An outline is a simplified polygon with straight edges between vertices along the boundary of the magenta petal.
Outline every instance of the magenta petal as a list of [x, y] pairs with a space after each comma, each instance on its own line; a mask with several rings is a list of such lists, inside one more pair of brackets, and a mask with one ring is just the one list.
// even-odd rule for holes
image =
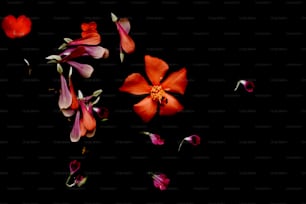
[[61, 87], [60, 94], [59, 98], [58, 103], [60, 109], [65, 109], [69, 108], [72, 102], [72, 97], [69, 90], [65, 77], [61, 74], [60, 75], [60, 79]]
[[94, 70], [92, 66], [87, 64], [83, 64], [73, 61], [67, 61], [67, 63], [76, 69], [82, 77], [87, 78], [91, 77], [92, 74]]
[[166, 190], [170, 182], [170, 178], [169, 180], [165, 174], [158, 174], [160, 175], [155, 174], [154, 176], [153, 174], [153, 182], [155, 187], [160, 189], [161, 190]]
[[80, 167], [80, 162], [76, 160], [72, 160], [69, 165], [70, 173], [71, 175], [78, 171]]
[[201, 138], [197, 135], [192, 135], [190, 136], [185, 138], [185, 140], [189, 142], [190, 143], [195, 146], [200, 144]]
[[254, 91], [255, 86], [253, 82], [251, 81], [245, 81], [241, 83], [243, 84], [246, 91], [250, 93]]
[[150, 133], [152, 134], [149, 135], [151, 140], [154, 145], [163, 145], [164, 144], [164, 140], [160, 138], [160, 135]]
[[71, 142], [77, 142], [79, 141], [81, 136], [80, 121], [80, 111], [77, 111], [76, 114], [74, 124], [72, 129], [70, 133], [70, 138]]

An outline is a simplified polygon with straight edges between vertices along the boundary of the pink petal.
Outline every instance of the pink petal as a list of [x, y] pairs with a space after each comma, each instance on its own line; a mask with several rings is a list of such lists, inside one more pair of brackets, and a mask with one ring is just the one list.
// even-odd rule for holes
[[116, 23], [120, 24], [120, 25], [124, 31], [128, 34], [130, 32], [131, 26], [129, 21], [128, 18], [120, 18], [118, 22]]
[[99, 46], [85, 46], [85, 48], [87, 55], [88, 55], [94, 58], [95, 59], [107, 58], [109, 55], [109, 50], [103, 47]]
[[80, 123], [80, 111], [77, 111], [75, 118], [74, 124], [72, 129], [70, 133], [70, 138], [71, 142], [77, 142], [79, 141], [81, 136]]
[[71, 106], [72, 101], [72, 97], [65, 78], [61, 73], [60, 75], [60, 79], [61, 87], [60, 94], [59, 98], [58, 103], [60, 109], [65, 109], [69, 108], [70, 104]]
[[[73, 59], [77, 58], [84, 55], [86, 52], [86, 51], [84, 46], [79, 46], [75, 48], [70, 50], [69, 55], [67, 51], [66, 52], [67, 55], [66, 56], [62, 58], [61, 62], [65, 62], [70, 61]], [[61, 53], [60, 56], [63, 56], [63, 53]]]
[[190, 136], [185, 138], [185, 140], [189, 142], [191, 144], [195, 146], [200, 144], [201, 138], [197, 135], [192, 135]]
[[61, 111], [65, 117], [70, 117], [74, 115], [75, 114], [75, 110], [69, 109], [61, 109]]
[[80, 168], [80, 162], [76, 160], [72, 160], [69, 165], [70, 173], [71, 175], [78, 171]]
[[83, 64], [73, 61], [67, 61], [67, 63], [76, 69], [82, 77], [86, 78], [90, 78], [94, 70], [92, 66], [88, 64]]
[[161, 140], [160, 135], [151, 133], [150, 135], [149, 135], [151, 140], [153, 144], [158, 145], [163, 145], [164, 143], [164, 139], [162, 139]]

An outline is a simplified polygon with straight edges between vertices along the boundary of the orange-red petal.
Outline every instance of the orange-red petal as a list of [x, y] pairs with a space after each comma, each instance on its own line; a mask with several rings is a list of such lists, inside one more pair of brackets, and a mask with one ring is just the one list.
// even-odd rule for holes
[[156, 57], [153, 57], [149, 55], [145, 55], [145, 60], [144, 58], [145, 64], [145, 70], [148, 77], [154, 86], [155, 85], [159, 85], [160, 82], [169, 68], [168, 64], [162, 60]]
[[82, 111], [82, 121], [86, 130], [91, 131], [95, 129], [96, 127], [96, 121], [93, 115], [89, 112], [84, 103], [80, 103]]
[[128, 34], [125, 30], [120, 23], [116, 23], [117, 27], [120, 37], [120, 44], [125, 53], [130, 53], [134, 52], [135, 48], [135, 43], [134, 41]]
[[80, 136], [85, 136], [87, 131], [84, 124], [84, 121], [81, 117], [79, 124], [80, 122], [79, 126], [80, 130]]
[[159, 114], [162, 116], [170, 116], [176, 114], [178, 112], [182, 111], [184, 107], [183, 107], [177, 99], [171, 95], [166, 93], [165, 96], [167, 99], [167, 103], [163, 105], [160, 106], [160, 110]]
[[2, 21], [2, 28], [7, 36], [8, 37], [13, 39], [22, 37], [28, 34], [31, 30], [32, 23], [30, 19], [24, 15], [20, 15], [18, 18], [14, 18], [16, 17], [12, 15], [9, 15], [5, 17], [4, 18]]
[[157, 110], [157, 103], [152, 100], [150, 96], [149, 96], [145, 98], [138, 103], [133, 106], [133, 110], [138, 114], [145, 123], [149, 122], [155, 115]]
[[185, 90], [188, 82], [187, 79], [187, 72], [186, 68], [183, 68], [179, 70], [170, 74], [161, 84], [164, 90], [176, 93], [183, 94], [185, 93]]
[[123, 84], [119, 89], [120, 91], [125, 92], [126, 92], [137, 95], [145, 94], [149, 94], [151, 89], [151, 87], [142, 75], [138, 73], [132, 73], [126, 78]]
[[71, 102], [70, 108], [74, 110], [78, 109], [79, 105], [78, 103], [77, 94], [75, 92], [73, 84], [71, 78], [69, 78], [69, 88], [72, 99], [72, 104]]

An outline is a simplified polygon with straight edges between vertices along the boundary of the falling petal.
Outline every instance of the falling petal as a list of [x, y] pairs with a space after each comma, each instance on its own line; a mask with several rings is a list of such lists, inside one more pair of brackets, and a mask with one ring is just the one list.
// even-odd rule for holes
[[158, 58], [147, 55], [145, 57], [145, 70], [148, 77], [154, 86], [155, 85], [159, 85], [161, 81], [168, 69], [169, 68], [167, 63], [162, 60]]
[[181, 147], [184, 142], [185, 141], [186, 141], [193, 145], [194, 146], [196, 146], [200, 144], [201, 140], [201, 138], [197, 135], [192, 135], [187, 137], [186, 137], [180, 142], [179, 146], [178, 151], [180, 151]]
[[149, 135], [151, 140], [154, 145], [163, 145], [164, 143], [164, 139], [161, 139], [160, 135], [151, 133], [150, 135]]
[[60, 94], [59, 98], [58, 103], [60, 109], [65, 109], [69, 108], [72, 102], [72, 97], [71, 95], [68, 87], [67, 84], [65, 77], [61, 74], [60, 73], [60, 77], [61, 87]]
[[85, 136], [89, 138], [93, 138], [91, 137], [95, 136], [96, 131], [96, 127], [95, 129], [91, 131], [87, 131]]
[[134, 52], [135, 48], [135, 42], [133, 40], [119, 23], [116, 23], [118, 32], [119, 32], [120, 40], [120, 44], [122, 48], [125, 53], [130, 53]]
[[165, 91], [169, 91], [175, 93], [184, 94], [188, 82], [187, 79], [186, 75], [187, 71], [186, 68], [183, 68], [179, 70], [170, 74], [161, 84]]
[[[62, 58], [61, 62], [65, 62], [70, 61], [73, 59], [83, 56], [86, 52], [85, 47], [83, 46], [79, 46], [77, 47], [70, 52], [69, 55], [66, 56]], [[62, 55], [61, 53], [60, 55]]]
[[81, 117], [80, 122], [80, 133], [81, 137], [84, 136], [86, 136], [86, 133], [87, 131], [84, 124], [84, 121]]
[[118, 22], [119, 25], [120, 23], [120, 25], [127, 34], [130, 32], [131, 27], [130, 22], [128, 18], [120, 18]]
[[77, 142], [79, 141], [81, 136], [80, 123], [80, 111], [77, 111], [76, 114], [74, 124], [72, 129], [70, 133], [70, 138], [71, 142]]
[[78, 187], [80, 187], [86, 183], [87, 179], [87, 177], [81, 175], [77, 175], [75, 179], [75, 183], [76, 183]]
[[235, 91], [237, 90], [240, 84], [242, 84], [245, 90], [250, 93], [254, 91], [255, 86], [254, 82], [245, 80], [239, 80], [237, 83], [237, 84], [234, 90]]
[[75, 114], [75, 110], [69, 109], [61, 109], [62, 114], [66, 117], [70, 117], [74, 115]]
[[5, 16], [2, 21], [2, 28], [4, 31], [7, 37], [12, 38], [10, 39], [20, 38], [25, 36], [29, 34], [31, 30], [32, 24], [31, 19], [24, 15], [20, 15], [20, 16], [16, 18], [16, 17], [12, 15], [7, 15], [9, 16]]
[[152, 179], [153, 177], [153, 183], [156, 188], [158, 188], [163, 191], [164, 190], [166, 190], [170, 182], [170, 179], [168, 178], [167, 177], [165, 174], [153, 174]]
[[76, 160], [72, 160], [69, 164], [70, 173], [71, 175], [78, 171], [80, 168], [81, 163], [80, 162]]
[[87, 108], [85, 104], [82, 101], [80, 104], [82, 112], [82, 118], [85, 128], [89, 131], [91, 131], [95, 129], [96, 127], [96, 121], [92, 114], [91, 115]]
[[90, 78], [94, 70], [92, 66], [87, 64], [83, 64], [73, 61], [68, 61], [67, 63], [76, 69], [83, 78]]
[[109, 50], [103, 47], [99, 46], [85, 46], [85, 49], [87, 54], [95, 59], [107, 58], [109, 55]]
[[97, 45], [101, 42], [101, 38], [100, 34], [99, 34], [96, 32], [91, 32], [91, 33], [86, 35], [86, 37], [74, 40], [68, 43], [67, 46], [86, 45]]
[[[71, 109], [75, 110], [78, 109], [79, 105], [78, 103], [78, 99], [75, 91], [74, 88], [71, 77], [70, 73], [69, 75], [69, 88], [72, 99], [72, 102], [70, 108]], [[71, 74], [72, 72], [72, 68], [70, 68], [70, 72]]]
[[163, 105], [160, 106], [160, 110], [159, 114], [162, 116], [170, 116], [176, 114], [178, 112], [182, 111], [183, 109], [184, 108], [176, 98], [169, 94], [165, 93], [165, 98], [167, 99], [167, 103]]
[[145, 94], [149, 94], [151, 89], [151, 87], [142, 75], [138, 73], [132, 73], [126, 78], [123, 84], [119, 89], [120, 91], [125, 92], [126, 92], [137, 95]]
[[150, 96], [147, 96], [147, 97], [143, 99], [138, 103], [133, 106], [133, 110], [138, 114], [145, 123], [149, 122], [155, 115], [157, 110], [157, 103], [152, 100]]
[[187, 137], [184, 139], [184, 140], [195, 146], [200, 144], [201, 138], [197, 135], [192, 135]]

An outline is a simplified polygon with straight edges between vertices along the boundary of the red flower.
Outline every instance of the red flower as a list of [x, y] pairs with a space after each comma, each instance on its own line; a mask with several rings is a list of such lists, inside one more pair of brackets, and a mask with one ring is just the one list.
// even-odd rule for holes
[[120, 91], [129, 93], [137, 95], [147, 94], [149, 95], [138, 103], [134, 105], [133, 109], [141, 118], [145, 122], [149, 122], [155, 115], [158, 111], [159, 115], [164, 116], [168, 116], [173, 115], [182, 110], [183, 110], [183, 107], [177, 99], [169, 93], [172, 93], [184, 94], [188, 82], [186, 76], [187, 72], [186, 68], [182, 68], [179, 70], [170, 74], [167, 79], [163, 80], [163, 78], [169, 67], [167, 63], [160, 59], [152, 56], [146, 55], [144, 59], [145, 63], [145, 71], [151, 83], [149, 84], [146, 80], [141, 74], [137, 73], [133, 73], [126, 78], [123, 84], [119, 89]]
[[4, 31], [7, 37], [12, 38], [10, 39], [20, 38], [25, 36], [30, 33], [32, 25], [31, 19], [24, 15], [20, 15], [20, 16], [16, 18], [16, 17], [12, 15], [7, 15], [2, 21], [2, 28]]

